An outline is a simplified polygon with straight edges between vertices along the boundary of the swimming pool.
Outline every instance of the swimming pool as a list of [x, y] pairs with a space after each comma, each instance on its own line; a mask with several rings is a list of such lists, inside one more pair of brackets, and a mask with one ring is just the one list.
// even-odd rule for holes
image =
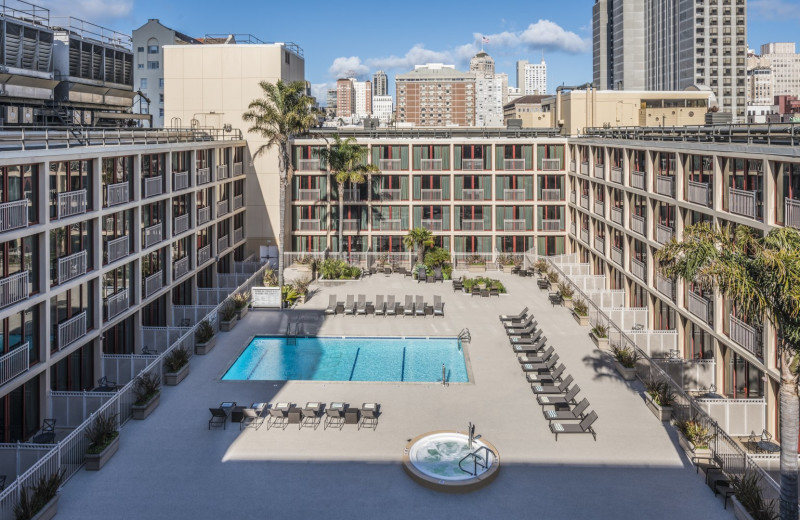
[[253, 339], [223, 376], [222, 380], [305, 380], [340, 381], [438, 382], [442, 381], [442, 364], [446, 369], [448, 382], [469, 382], [464, 355], [459, 338], [341, 337], [321, 337], [291, 338], [272, 336], [258, 336]]

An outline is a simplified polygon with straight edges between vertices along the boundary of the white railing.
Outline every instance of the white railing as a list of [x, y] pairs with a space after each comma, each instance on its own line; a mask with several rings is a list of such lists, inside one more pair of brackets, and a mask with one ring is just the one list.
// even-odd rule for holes
[[421, 201], [442, 201], [442, 189], [421, 189]]
[[589, 244], [589, 230], [585, 228], [581, 228], [580, 233], [580, 237], [583, 242], [587, 244]]
[[541, 201], [561, 201], [563, 198], [562, 189], [541, 189]]
[[85, 310], [79, 314], [63, 322], [58, 325], [58, 346], [59, 350], [62, 350], [82, 337], [86, 335], [86, 321], [87, 315]]
[[702, 183], [689, 180], [688, 183], [687, 197], [689, 202], [708, 206], [710, 199], [710, 187], [708, 183]]
[[623, 253], [622, 249], [612, 245], [610, 248], [611, 252], [611, 259], [616, 263], [621, 266], [623, 265]]
[[570, 172], [572, 173], [576, 173], [576, 161], [572, 160], [570, 162]]
[[761, 358], [762, 354], [758, 340], [758, 335], [756, 329], [733, 315], [729, 315], [729, 335], [732, 340], [756, 356]]
[[0, 357], [0, 385], [3, 385], [17, 376], [25, 372], [29, 369], [30, 352], [29, 343], [26, 342], [16, 348], [8, 353]]
[[350, 189], [342, 189], [342, 195], [343, 201], [348, 202], [355, 202], [360, 201], [360, 191], [354, 187]]
[[785, 225], [799, 229], [800, 229], [800, 200], [785, 198]]
[[320, 159], [299, 159], [298, 164], [297, 171], [313, 171], [317, 170], [317, 171], [321, 169], [321, 163]]
[[216, 165], [216, 176], [217, 180], [221, 180], [226, 179], [230, 177], [230, 172], [226, 164]]
[[60, 285], [67, 281], [73, 279], [86, 273], [87, 267], [87, 251], [84, 250], [58, 259], [58, 281]]
[[484, 231], [485, 229], [484, 221], [481, 219], [463, 219], [461, 222], [461, 229], [464, 231]]
[[162, 194], [163, 188], [163, 183], [162, 176], [158, 176], [154, 177], [149, 177], [144, 179], [144, 197], [147, 198], [155, 196]]
[[638, 259], [631, 257], [631, 263], [630, 268], [633, 275], [646, 282], [646, 264]]
[[401, 200], [401, 189], [387, 189], [381, 188], [379, 191], [379, 197], [381, 201], [397, 201]]
[[379, 219], [379, 229], [382, 231], [398, 231], [402, 230], [401, 223], [401, 219]]
[[596, 236], [594, 241], [594, 245], [595, 249], [599, 251], [602, 254], [604, 254], [605, 248], [605, 241], [604, 237]]
[[163, 276], [161, 270], [145, 278], [145, 299], [151, 296], [161, 289], [163, 285]]
[[242, 208], [244, 205], [244, 198], [243, 194], [238, 195], [234, 196], [233, 201], [233, 209], [236, 210]]
[[238, 228], [234, 229], [234, 243], [238, 243], [242, 241], [244, 238], [244, 232], [243, 228]]
[[321, 231], [321, 223], [319, 219], [300, 219], [298, 222], [298, 231]]
[[504, 231], [526, 231], [526, 224], [524, 219], [505, 219], [503, 225]]
[[197, 262], [198, 266], [203, 264], [210, 260], [211, 256], [211, 249], [210, 244], [199, 249], [197, 253]]
[[509, 201], [525, 201], [525, 189], [504, 189], [504, 200]]
[[570, 225], [570, 233], [573, 235], [577, 236], [576, 228], [576, 224], [575, 222], [571, 222]]
[[462, 159], [462, 170], [469, 171], [484, 170], [484, 164], [483, 159], [471, 159], [473, 158], [468, 159], [464, 158], [466, 159]]
[[580, 173], [584, 175], [588, 175], [589, 173], [589, 163], [587, 162], [581, 162], [580, 169]]
[[6, 231], [28, 226], [28, 207], [29, 201], [26, 199], [10, 202], [0, 204], [0, 231]]
[[441, 231], [443, 228], [443, 221], [440, 219], [421, 219], [421, 226], [425, 229], [432, 231]]
[[205, 206], [207, 207], [202, 207], [197, 209], [197, 224], [200, 225], [205, 223], [209, 221], [211, 212], [210, 211], [210, 206]]
[[0, 280], [0, 307], [4, 307], [23, 300], [28, 297], [29, 291], [28, 292], [29, 271], [25, 270], [8, 276]]
[[503, 165], [505, 170], [525, 170], [525, 159], [504, 159]]
[[179, 216], [174, 219], [173, 228], [173, 236], [186, 232], [189, 228], [189, 214], [185, 214]]
[[604, 216], [605, 212], [605, 206], [604, 201], [600, 200], [595, 200], [594, 207], [594, 212], [600, 216]]
[[638, 171], [631, 171], [631, 185], [632, 187], [644, 190], [645, 188], [645, 176], [644, 172]]
[[163, 224], [159, 223], [145, 228], [144, 233], [144, 247], [146, 248], [151, 246], [161, 241], [162, 239], [162, 225]]
[[612, 206], [610, 213], [612, 222], [622, 225], [624, 218], [624, 212], [623, 208], [616, 206]]
[[671, 240], [674, 235], [673, 229], [667, 226], [657, 223], [656, 226], [656, 241], [662, 245], [667, 243]]
[[576, 203], [577, 197], [576, 193], [575, 191], [571, 191], [570, 194], [570, 202], [574, 204]]
[[560, 219], [542, 219], [541, 222], [541, 231], [561, 231], [563, 228], [563, 221]]
[[688, 310], [694, 315], [703, 320], [707, 324], [711, 324], [710, 313], [710, 303], [708, 300], [692, 291], [688, 291]]
[[420, 160], [421, 164], [421, 170], [442, 170], [443, 163], [441, 158], [427, 159], [424, 158]]
[[217, 217], [220, 217], [225, 215], [229, 213], [229, 205], [228, 200], [224, 200], [222, 201], [218, 201], [217, 204]]
[[470, 189], [464, 188], [462, 191], [462, 200], [467, 201], [483, 201], [485, 198], [485, 190], [481, 188], [479, 189]]
[[115, 184], [110, 184], [106, 186], [107, 206], [112, 206], [129, 202], [129, 182], [122, 182]]
[[589, 207], [589, 196], [587, 195], [581, 195], [580, 206], [588, 211]]
[[106, 315], [106, 321], [110, 320], [129, 308], [129, 289], [123, 289], [105, 299]]
[[595, 164], [594, 167], [594, 176], [597, 178], [604, 179], [605, 177], [605, 166], [602, 164]]
[[189, 171], [185, 171], [181, 172], [174, 172], [174, 182], [173, 191], [177, 191], [187, 189], [189, 186]]
[[397, 171], [401, 170], [401, 159], [379, 159], [378, 164], [378, 168], [382, 171]]
[[610, 175], [611, 181], [619, 184], [623, 184], [623, 177], [622, 168], [618, 166], [612, 166]]
[[341, 219], [342, 227], [342, 231], [360, 231], [360, 219]]
[[189, 257], [185, 256], [174, 262], [173, 267], [173, 279], [177, 280], [181, 278], [186, 275], [189, 271], [190, 264], [189, 263]]
[[644, 236], [646, 235], [646, 219], [639, 215], [635, 214], [631, 214], [631, 230]]
[[243, 174], [243, 163], [241, 162], [235, 162], [237, 163], [233, 163], [233, 175], [235, 176], [239, 176]]
[[672, 176], [656, 175], [656, 191], [658, 194], [670, 197], [674, 197], [674, 177]]
[[87, 193], [85, 189], [70, 192], [58, 193], [57, 206], [58, 204], [58, 217], [61, 218], [85, 213], [87, 208]]
[[742, 190], [733, 188], [729, 188], [729, 206], [730, 212], [752, 218], [756, 218], [756, 191]]
[[543, 158], [541, 161], [541, 169], [544, 171], [557, 171], [562, 169], [562, 163], [561, 159], [557, 158]]
[[226, 236], [220, 237], [218, 240], [217, 249], [217, 253], [220, 254], [226, 249], [229, 247], [229, 238], [226, 234]]
[[129, 243], [130, 241], [128, 236], [123, 236], [118, 238], [108, 241], [106, 245], [107, 262], [110, 263], [114, 262], [128, 255], [129, 253]]
[[659, 292], [666, 296], [673, 301], [675, 300], [675, 296], [674, 281], [659, 274], [656, 274], [656, 287]]
[[320, 189], [317, 188], [313, 189], [298, 189], [298, 201], [319, 201], [321, 198], [321, 193]]
[[197, 168], [197, 185], [205, 184], [210, 182], [211, 180], [210, 168], [206, 167], [207, 168]]

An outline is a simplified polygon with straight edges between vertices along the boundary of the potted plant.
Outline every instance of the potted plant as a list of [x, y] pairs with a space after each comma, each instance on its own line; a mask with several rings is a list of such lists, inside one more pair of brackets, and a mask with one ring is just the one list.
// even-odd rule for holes
[[573, 304], [574, 288], [570, 284], [565, 282], [558, 283], [558, 289], [562, 296], [565, 308], [569, 309], [573, 309]]
[[548, 274], [549, 270], [549, 266], [546, 260], [540, 259], [534, 263], [534, 267], [539, 275], [544, 276]]
[[16, 520], [49, 520], [57, 514], [58, 496], [57, 492], [65, 480], [66, 470], [61, 470], [48, 475], [42, 475], [36, 483], [30, 487], [21, 489], [19, 502], [14, 507], [14, 515]]
[[753, 471], [747, 471], [742, 478], [733, 480], [734, 495], [732, 499], [734, 515], [737, 520], [777, 520], [779, 517], [775, 510], [776, 507], [775, 500], [767, 501], [764, 499], [761, 489], [761, 477]]
[[86, 430], [85, 434], [90, 443], [85, 456], [86, 469], [89, 471], [97, 471], [101, 469], [116, 452], [119, 446], [119, 433], [117, 429], [117, 414], [100, 414], [94, 420], [90, 426]]
[[676, 424], [679, 436], [679, 443], [691, 461], [695, 458], [710, 459], [712, 454], [709, 444], [712, 436], [708, 427], [704, 427], [701, 423], [690, 418], [689, 420], [679, 421]]
[[675, 395], [666, 381], [658, 381], [650, 380], [645, 385], [645, 399], [648, 407], [659, 420], [667, 422], [671, 420], [673, 408], [671, 406], [674, 401]]
[[497, 263], [503, 272], [512, 272], [510, 271], [521, 263], [511, 255], [499, 255], [497, 259]]
[[235, 326], [237, 322], [237, 313], [235, 304], [233, 302], [229, 302], [223, 306], [219, 312], [220, 326], [220, 331], [227, 332], [231, 331]]
[[278, 285], [278, 279], [277, 274], [271, 267], [267, 265], [264, 272], [263, 277], [263, 287], [274, 287]]
[[165, 378], [165, 384], [169, 386], [174, 386], [181, 382], [189, 373], [189, 350], [183, 346], [172, 349], [164, 358]]
[[468, 272], [485, 272], [486, 268], [486, 263], [485, 258], [480, 255], [469, 255], [466, 260], [468, 265]]
[[579, 298], [573, 302], [573, 306], [572, 315], [576, 322], [581, 326], [589, 326], [588, 310], [588, 306], [584, 300]]
[[199, 355], [206, 355], [216, 344], [216, 340], [217, 338], [211, 325], [208, 320], [203, 320], [198, 326], [195, 332], [195, 353]]
[[247, 313], [250, 299], [250, 294], [249, 290], [244, 292], [235, 294], [233, 297], [233, 301], [237, 314], [237, 320], [242, 320]]
[[142, 420], [149, 416], [158, 405], [160, 401], [160, 377], [148, 373], [144, 373], [137, 377], [134, 384], [134, 392], [136, 396], [136, 400], [132, 406], [132, 418], [136, 420]]
[[548, 272], [546, 276], [550, 283], [553, 284], [558, 284], [559, 282], [559, 278], [558, 274], [554, 271], [552, 272]]
[[305, 303], [308, 292], [308, 288], [311, 283], [311, 278], [302, 278], [294, 280], [290, 285], [297, 295], [297, 301], [301, 304]]
[[612, 353], [614, 357], [614, 362], [617, 372], [621, 375], [624, 380], [629, 381], [636, 379], [636, 363], [639, 357], [638, 353], [634, 348], [628, 347], [621, 348], [617, 345], [612, 345]]
[[590, 333], [591, 337], [597, 348], [602, 350], [608, 348], [609, 341], [608, 336], [608, 328], [603, 325], [599, 323], [592, 328]]

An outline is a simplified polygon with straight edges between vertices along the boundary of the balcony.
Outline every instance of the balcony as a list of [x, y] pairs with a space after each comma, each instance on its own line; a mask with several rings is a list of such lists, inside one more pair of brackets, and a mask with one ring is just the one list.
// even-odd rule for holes
[[546, 201], [563, 201], [563, 194], [561, 189], [541, 189], [541, 199], [539, 200]]
[[601, 216], [604, 216], [605, 212], [605, 206], [604, 201], [600, 200], [595, 200], [594, 207], [594, 213]]
[[175, 218], [173, 225], [173, 236], [186, 232], [189, 228], [189, 214], [185, 214]]
[[509, 201], [525, 201], [525, 189], [504, 189], [504, 200]]
[[631, 230], [643, 236], [646, 236], [646, 219], [642, 216], [635, 214], [631, 214]]
[[632, 274], [643, 281], [647, 282], [646, 275], [646, 264], [643, 262], [635, 258], [631, 258], [630, 270]]
[[189, 173], [190, 172], [186, 171], [174, 173], [173, 184], [173, 191], [178, 191], [186, 189], [189, 187]]
[[360, 219], [341, 219], [342, 226], [342, 230], [346, 232], [356, 232], [360, 230]]
[[197, 168], [197, 185], [207, 184], [207, 183], [211, 182], [210, 168], [206, 167], [207, 168]]
[[734, 342], [741, 346], [754, 355], [759, 358], [763, 358], [763, 352], [759, 340], [758, 333], [755, 328], [734, 316], [730, 314], [729, 319], [729, 336]]
[[503, 223], [503, 227], [504, 231], [526, 231], [526, 226], [524, 219], [506, 219]]
[[441, 201], [443, 196], [441, 189], [421, 189], [421, 201]]
[[163, 285], [163, 276], [161, 271], [159, 271], [145, 278], [145, 293], [143, 297], [148, 298], [153, 295], [161, 289]]
[[573, 236], [577, 236], [576, 229], [576, 224], [575, 222], [571, 222], [570, 227], [570, 232]]
[[757, 192], [753, 191], [729, 188], [729, 208], [730, 212], [736, 214], [756, 219], [757, 197]]
[[106, 321], [108, 321], [112, 319], [129, 308], [129, 289], [123, 289], [105, 299]]
[[427, 159], [422, 158], [420, 161], [421, 170], [441, 171], [443, 163], [441, 158]]
[[0, 231], [6, 231], [19, 228], [23, 228], [28, 226], [28, 205], [29, 203], [27, 199], [10, 202], [0, 204]]
[[581, 195], [580, 206], [584, 209], [588, 210], [589, 208], [589, 196], [587, 195]]
[[575, 204], [577, 199], [576, 198], [576, 193], [575, 191], [571, 191], [570, 194], [570, 202], [573, 204]]
[[297, 201], [317, 201], [321, 200], [321, 193], [319, 189], [298, 189], [298, 196]]
[[235, 162], [237, 163], [233, 163], [233, 175], [236, 176], [241, 176], [244, 172], [243, 167], [243, 163], [241, 162]]
[[211, 249], [210, 244], [199, 249], [197, 253], [197, 263], [198, 267], [203, 264], [207, 263], [211, 258]]
[[605, 169], [604, 164], [595, 164], [594, 167], [594, 175], [596, 178], [603, 179], [605, 178]]
[[540, 230], [545, 232], [556, 231], [563, 231], [563, 221], [560, 219], [544, 219], [540, 221], [541, 225]]
[[611, 209], [610, 214], [612, 222], [613, 222], [619, 225], [623, 225], [624, 217], [624, 211], [622, 207], [612, 206]]
[[217, 201], [217, 215], [216, 213], [217, 218], [221, 217], [229, 213], [229, 204], [228, 200]]
[[107, 206], [113, 206], [129, 202], [129, 182], [123, 182], [121, 183], [106, 185]]
[[581, 162], [580, 169], [580, 173], [583, 175], [587, 175], [588, 177], [589, 171], [589, 163], [587, 162]]
[[234, 244], [236, 244], [244, 240], [244, 233], [243, 226], [242, 228], [238, 228], [234, 229]]
[[87, 251], [84, 250], [58, 259], [58, 283], [62, 284], [70, 280], [85, 274], [87, 270]]
[[230, 177], [230, 171], [226, 164], [216, 165], [216, 179], [221, 180], [226, 179]]
[[656, 287], [659, 292], [664, 295], [672, 301], [675, 301], [675, 285], [673, 279], [666, 278], [659, 274], [656, 274]]
[[596, 236], [594, 242], [594, 248], [602, 254], [604, 254], [605, 248], [605, 241], [604, 237]]
[[385, 189], [381, 188], [379, 191], [379, 197], [381, 201], [397, 201], [401, 200], [401, 189]]
[[379, 222], [379, 226], [378, 226], [381, 231], [402, 231], [401, 220], [399, 219], [380, 219]]
[[484, 170], [484, 164], [483, 159], [468, 159], [464, 158], [466, 159], [462, 159], [462, 170], [469, 171], [477, 171]]
[[674, 197], [674, 177], [672, 176], [656, 175], [656, 192], [661, 195], [669, 197]]
[[354, 187], [350, 189], [342, 189], [342, 197], [344, 202], [356, 202], [360, 201], [360, 191]]
[[30, 347], [27, 341], [10, 352], [0, 357], [0, 385], [3, 385], [10, 381], [17, 376], [25, 372], [29, 369], [30, 355]]
[[576, 161], [572, 160], [570, 162], [570, 167], [569, 171], [572, 173], [576, 173]]
[[159, 195], [161, 195], [163, 191], [163, 183], [162, 176], [152, 177], [144, 178], [144, 192], [143, 197], [147, 198]]
[[233, 201], [233, 210], [237, 210], [243, 207], [244, 205], [244, 198], [243, 194], [238, 195], [234, 196]]
[[785, 225], [799, 229], [800, 229], [800, 200], [785, 198]]
[[656, 223], [656, 241], [660, 244], [664, 245], [670, 241], [674, 235], [674, 230], [670, 227]]
[[62, 350], [86, 335], [87, 319], [87, 314], [85, 310], [79, 314], [63, 322], [58, 325], [58, 346], [59, 350]]
[[225, 236], [219, 238], [217, 242], [217, 253], [220, 254], [227, 249], [228, 249], [229, 245], [229, 238], [226, 234]]
[[22, 271], [8, 276], [0, 280], [0, 307], [5, 307], [26, 299], [28, 295], [29, 271]]
[[297, 231], [321, 231], [322, 225], [319, 219], [299, 219]]
[[127, 236], [123, 236], [115, 239], [111, 240], [106, 243], [106, 251], [107, 263], [112, 263], [122, 258], [126, 257], [129, 253], [130, 238]]
[[588, 245], [589, 243], [589, 230], [585, 228], [581, 228], [580, 233], [580, 238], [584, 243]]
[[481, 219], [465, 219], [461, 221], [461, 229], [464, 231], [484, 231], [485, 229], [484, 221]]
[[443, 221], [440, 219], [421, 219], [421, 226], [425, 229], [432, 231], [442, 231], [443, 227]]
[[202, 207], [197, 209], [197, 225], [201, 225], [204, 224], [210, 220], [210, 206], [205, 206], [207, 207]]
[[611, 181], [619, 184], [623, 184], [623, 177], [622, 168], [618, 166], [612, 166], [610, 175]]
[[631, 171], [631, 186], [638, 189], [645, 190], [645, 176], [644, 172], [638, 171]]
[[711, 196], [711, 190], [709, 184], [692, 181], [688, 181], [688, 188], [687, 195], [688, 201], [705, 206], [710, 206]]
[[543, 158], [541, 161], [541, 169], [544, 171], [558, 171], [562, 169], [562, 160], [558, 158]]
[[623, 253], [622, 249], [612, 245], [610, 248], [611, 252], [611, 258], [614, 262], [620, 266], [624, 265], [623, 264]]
[[379, 170], [384, 171], [401, 171], [401, 159], [379, 159], [378, 166]]
[[503, 166], [503, 170], [514, 171], [525, 170], [525, 159], [504, 159]]
[[710, 325], [712, 322], [712, 308], [709, 301], [705, 298], [692, 291], [688, 291], [688, 309], [690, 313], [699, 318], [705, 323]]
[[297, 171], [321, 171], [321, 159], [298, 159]]
[[160, 223], [144, 228], [144, 247], [147, 248], [161, 241], [162, 239], [162, 225], [163, 224]]
[[[87, 209], [87, 191], [84, 189], [68, 192], [58, 193], [57, 202], [58, 218], [62, 218], [85, 213]], [[26, 207], [27, 205], [27, 201], [25, 201]]]
[[178, 260], [173, 263], [173, 280], [177, 280], [188, 274], [190, 265], [188, 256], [184, 256]]

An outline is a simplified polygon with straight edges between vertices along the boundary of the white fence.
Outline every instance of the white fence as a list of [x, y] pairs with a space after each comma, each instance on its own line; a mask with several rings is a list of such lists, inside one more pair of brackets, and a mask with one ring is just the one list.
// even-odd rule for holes
[[601, 309], [618, 308], [624, 307], [625, 301], [625, 291], [621, 290], [599, 290], [595, 291], [584, 291], [590, 299], [596, 303]]
[[606, 285], [606, 278], [602, 275], [574, 275], [569, 278], [573, 283], [573, 284], [585, 292], [590, 291], [599, 291], [604, 289]]
[[713, 399], [699, 398], [695, 400], [698, 406], [720, 424], [729, 435], [736, 436], [748, 435], [754, 431], [759, 432], [763, 430], [766, 424], [766, 403], [764, 399]]
[[674, 359], [653, 359], [672, 379], [680, 384], [685, 391], [690, 392], [696, 392], [705, 391], [715, 384], [715, 360], [711, 359], [698, 359], [694, 360]]
[[216, 306], [227, 297], [230, 289], [222, 288], [197, 288], [197, 304], [201, 306]]
[[53, 448], [53, 444], [45, 444], [19, 443], [4, 443], [0, 444], [0, 471], [6, 476], [9, 481], [14, 479], [35, 464]]
[[171, 308], [173, 309], [173, 327], [192, 327], [196, 325], [216, 307], [216, 305], [210, 306], [212, 305], [175, 305]]
[[[110, 380], [116, 382], [117, 386], [122, 386], [135, 379], [138, 374], [144, 370], [158, 355], [143, 355], [139, 354], [117, 355], [109, 355], [103, 354], [102, 359], [105, 376]], [[171, 343], [164, 342], [146, 345], [152, 348], [160, 349], [168, 347]], [[175, 331], [183, 330], [184, 332], [188, 329], [171, 329]], [[181, 336], [177, 335], [176, 340]]]
[[[154, 350], [162, 350], [176, 341], [179, 337], [185, 333], [194, 322], [189, 325], [184, 327], [177, 326], [175, 327], [141, 327], [142, 347]], [[214, 307], [208, 307], [205, 312], [209, 310]]]
[[615, 308], [603, 309], [608, 314], [610, 319], [615, 322], [620, 329], [626, 331], [632, 331], [640, 328], [643, 329], [647, 328], [648, 308], [639, 308], [626, 307], [622, 308]]
[[678, 351], [678, 335], [676, 330], [630, 330], [625, 333], [633, 340], [637, 347], [647, 354], [650, 358], [666, 358], [671, 357], [672, 351]]
[[91, 392], [87, 391], [79, 392], [66, 392], [52, 391], [48, 393], [50, 406], [49, 417], [54, 418], [58, 426], [62, 428], [77, 428], [88, 418], [116, 396], [116, 392]]

